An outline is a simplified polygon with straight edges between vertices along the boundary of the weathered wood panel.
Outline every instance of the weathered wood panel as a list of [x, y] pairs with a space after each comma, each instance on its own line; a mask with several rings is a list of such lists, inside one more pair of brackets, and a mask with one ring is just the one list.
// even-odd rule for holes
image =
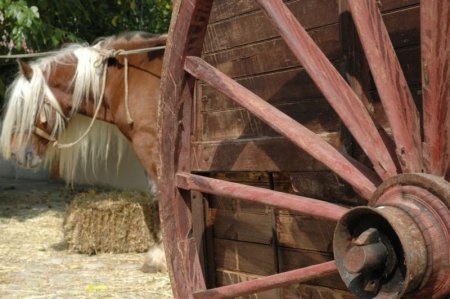
[[[255, 13], [243, 15], [240, 18], [231, 20], [227, 22], [219, 22], [208, 26], [207, 34], [205, 42], [205, 47], [203, 53], [207, 53], [222, 50], [239, 45], [243, 45], [269, 39], [278, 36], [275, 30], [261, 10], [257, 10]], [[318, 27], [338, 22], [338, 12], [337, 1], [321, 0], [303, 0], [301, 1], [294, 1], [287, 3], [293, 13], [302, 23], [308, 29]], [[315, 11], [321, 11], [321, 17], [317, 18]]]
[[[229, 285], [241, 282], [248, 281], [259, 278], [264, 276], [254, 275], [240, 272], [236, 272], [222, 269], [218, 269], [216, 273], [216, 280], [218, 285]], [[239, 297], [237, 298], [256, 299], [271, 299], [278, 298], [277, 296], [281, 294], [282, 289], [274, 289], [267, 291], [258, 293], [246, 296]]]
[[271, 213], [258, 214], [239, 211], [234, 211], [218, 209], [210, 210], [210, 217], [213, 218], [214, 224], [214, 235], [216, 238], [241, 241], [251, 242], [265, 244], [272, 244], [272, 217]]
[[[214, 239], [215, 255], [216, 253], [215, 261], [217, 269], [219, 269], [249, 274], [266, 276], [276, 273], [274, 259], [274, 252], [272, 246], [262, 244], [239, 241], [218, 239]], [[332, 260], [332, 253], [294, 249], [279, 247], [278, 253], [281, 272], [297, 269], [321, 263]], [[345, 289], [345, 286], [338, 275], [337, 274], [311, 281], [311, 284], [318, 285], [339, 289]]]
[[327, 171], [315, 171], [311, 172], [287, 172], [275, 173], [273, 174], [274, 180], [274, 190], [295, 194], [297, 194], [322, 200], [341, 203], [347, 203], [353, 205], [358, 203], [356, 196], [344, 182], [337, 177], [334, 173]]
[[265, 276], [276, 273], [274, 261], [274, 252], [271, 246], [262, 244], [219, 239], [214, 240], [214, 250], [216, 257], [215, 259], [216, 267], [239, 272], [242, 272]]
[[[221, 1], [215, 0], [213, 6], [211, 14], [210, 25], [230, 18], [235, 18], [240, 16], [246, 14], [259, 10], [259, 8], [256, 4], [254, 0], [241, 0], [225, 1]], [[385, 12], [407, 6], [412, 5], [419, 3], [419, 0], [379, 0], [380, 9]], [[295, 0], [284, 0], [287, 3]]]
[[[306, 216], [279, 213], [276, 217], [276, 227], [278, 235], [278, 244], [281, 246], [309, 250], [316, 250], [326, 252], [331, 252], [332, 248], [332, 238], [334, 231], [335, 223], [321, 220]], [[234, 211], [219, 209], [214, 209], [209, 211], [211, 220], [214, 224], [214, 237], [221, 239], [250, 242], [271, 245], [273, 241], [272, 231], [273, 223], [271, 213], [251, 213], [244, 211]]]
[[[322, 97], [321, 93], [306, 73], [303, 68], [296, 68], [267, 74], [236, 79], [238, 83], [251, 90], [257, 95], [275, 105], [288, 103], [294, 101], [301, 101], [305, 99], [313, 99]], [[199, 84], [199, 90], [201, 95], [201, 99], [198, 104], [198, 111], [206, 112], [213, 111], [220, 111], [234, 109], [239, 107], [236, 103], [207, 85]], [[420, 73], [420, 50], [417, 45], [412, 47], [402, 48], [397, 51], [402, 69], [410, 85], [420, 84], [421, 80]], [[373, 82], [369, 85], [371, 90], [375, 89]]]
[[[299, 63], [295, 57], [288, 48], [285, 42], [280, 38], [276, 38], [236, 48], [229, 50], [203, 55], [204, 59], [218, 68], [229, 76], [234, 78], [269, 72], [299, 66]], [[328, 26], [322, 27], [309, 31], [311, 37], [325, 54], [332, 60], [334, 60], [342, 56], [342, 52], [339, 31], [339, 25], [336, 23]]]
[[[225, 73], [229, 76], [234, 78], [291, 68], [299, 65], [299, 63], [281, 38], [277, 38], [254, 43], [224, 51], [206, 54], [202, 55], [206, 61]], [[408, 8], [388, 13], [383, 17], [393, 43], [396, 48], [403, 48], [408, 46], [417, 45], [420, 41], [418, 26], [419, 6], [413, 6]], [[340, 28], [339, 23], [334, 23], [327, 26], [316, 28], [308, 32], [311, 37], [314, 41], [330, 60], [335, 60], [342, 57], [342, 44], [347, 41], [341, 41]]]
[[[274, 136], [280, 135], [261, 120], [253, 115], [245, 109], [236, 109], [234, 110], [207, 112], [203, 113], [203, 129], [202, 140], [215, 140], [252, 138]], [[324, 99], [314, 99], [310, 100], [305, 100], [301, 102], [293, 102], [280, 105], [273, 105], [278, 109], [297, 121], [310, 130], [316, 133], [331, 132], [335, 131], [339, 129], [339, 119], [330, 106]]]
[[[192, 144], [192, 157], [191, 162], [193, 171], [296, 171], [318, 171], [329, 170], [324, 165], [304, 152], [284, 138], [279, 137], [271, 138], [247, 139], [211, 142], [197, 142]], [[320, 135], [320, 137], [335, 147], [339, 147], [340, 143], [339, 133], [329, 133]]]
[[336, 223], [306, 216], [299, 216], [283, 214], [279, 214], [277, 217], [278, 242], [280, 246], [316, 251], [331, 252], [332, 250], [332, 242], [334, 230]]
[[284, 289], [284, 297], [282, 298], [291, 299], [305, 298], [312, 299], [326, 299], [330, 298], [335, 299], [356, 299], [356, 297], [347, 291], [338, 290], [330, 288], [314, 286], [301, 284], [297, 284]]
[[[321, 98], [322, 94], [310, 78], [304, 69], [300, 68], [295, 68], [272, 73], [236, 79], [238, 83], [251, 90], [257, 95], [273, 104], [283, 104], [294, 100], [299, 101], [306, 99], [314, 99]], [[205, 84], [200, 84], [201, 102], [198, 109], [203, 112], [214, 111], [220, 111], [240, 108], [240, 106], [222, 94]]]
[[[350, 292], [338, 289], [321, 286], [301, 284], [294, 284], [290, 286], [280, 289], [276, 289], [237, 298], [256, 299], [293, 298], [324, 299], [324, 298], [347, 299], [356, 299]], [[259, 278], [263, 276], [248, 274], [249, 273], [236, 272], [222, 269], [218, 269], [216, 275], [218, 285], [228, 285]]]

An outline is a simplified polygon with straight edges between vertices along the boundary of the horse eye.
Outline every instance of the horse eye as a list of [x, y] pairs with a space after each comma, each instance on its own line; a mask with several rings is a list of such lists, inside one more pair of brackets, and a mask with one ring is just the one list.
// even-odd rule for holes
[[108, 61], [108, 66], [110, 66], [117, 65], [118, 64], [118, 60], [116, 58], [112, 57], [109, 57], [107, 63]]

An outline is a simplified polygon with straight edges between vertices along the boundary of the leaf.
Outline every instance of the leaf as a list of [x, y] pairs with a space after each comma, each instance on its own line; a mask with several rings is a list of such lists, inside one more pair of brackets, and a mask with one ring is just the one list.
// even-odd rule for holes
[[111, 21], [111, 24], [115, 27], [117, 27], [118, 19], [119, 21], [119, 16], [114, 16]]
[[130, 4], [130, 6], [131, 10], [135, 11], [137, 6], [135, 1], [131, 1]]

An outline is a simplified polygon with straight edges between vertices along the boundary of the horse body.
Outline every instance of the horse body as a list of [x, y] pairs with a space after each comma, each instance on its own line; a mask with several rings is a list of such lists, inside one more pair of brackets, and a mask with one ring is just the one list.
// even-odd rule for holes
[[[19, 63], [21, 71], [9, 91], [9, 101], [2, 128], [0, 143], [2, 155], [7, 159], [13, 158], [23, 166], [34, 167], [47, 156], [58, 155], [60, 142], [68, 139], [64, 134], [72, 130], [65, 130], [77, 113], [81, 114], [114, 124], [132, 144], [133, 148], [149, 179], [152, 193], [156, 195], [156, 179], [158, 152], [157, 147], [157, 109], [160, 92], [160, 77], [162, 65], [163, 51], [131, 53], [126, 56], [120, 55], [121, 51], [148, 48], [165, 44], [165, 36], [150, 36], [140, 33], [136, 33], [102, 40], [92, 47], [78, 46], [71, 46], [54, 56], [41, 59], [34, 63], [28, 64], [23, 62]], [[100, 138], [105, 132], [100, 131], [74, 143], [85, 143], [84, 149], [89, 151], [93, 148], [107, 147], [110, 139]], [[165, 261], [150, 258], [153, 270], [165, 267]], [[73, 163], [61, 163], [67, 166], [74, 167]], [[157, 251], [163, 250], [160, 243]], [[128, 112], [133, 121], [130, 123]], [[86, 158], [86, 154], [79, 156]]]

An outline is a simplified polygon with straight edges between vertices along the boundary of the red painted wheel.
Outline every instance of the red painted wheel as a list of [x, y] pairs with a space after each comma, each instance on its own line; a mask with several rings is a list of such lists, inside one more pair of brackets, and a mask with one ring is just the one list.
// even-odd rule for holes
[[[449, 63], [450, 39], [450, 1], [423, 0], [420, 4], [423, 122], [414, 102], [375, 0], [349, 0], [348, 5], [390, 126], [392, 139], [381, 134], [363, 103], [309, 36], [282, 0], [260, 0], [256, 1], [356, 140], [373, 167], [367, 167], [353, 158], [340, 152], [312, 132], [200, 58], [212, 3], [210, 0], [180, 0], [174, 2], [174, 11], [166, 51], [159, 119], [162, 157], [160, 167], [159, 183], [161, 190], [160, 210], [165, 247], [175, 298], [229, 298], [316, 278], [338, 271], [349, 289], [361, 298], [399, 298], [405, 294], [413, 297], [446, 298], [450, 293], [450, 183], [444, 179], [449, 166], [450, 152], [450, 67]], [[209, 178], [191, 173], [190, 137], [196, 79], [203, 81], [235, 101], [304, 151], [325, 165], [349, 184], [369, 204], [349, 210], [337, 205], [309, 198]], [[207, 290], [199, 254], [202, 250], [196, 227], [197, 203], [195, 191], [232, 197], [261, 203], [317, 217], [339, 221], [333, 238], [335, 261], [328, 262], [251, 281]]]

